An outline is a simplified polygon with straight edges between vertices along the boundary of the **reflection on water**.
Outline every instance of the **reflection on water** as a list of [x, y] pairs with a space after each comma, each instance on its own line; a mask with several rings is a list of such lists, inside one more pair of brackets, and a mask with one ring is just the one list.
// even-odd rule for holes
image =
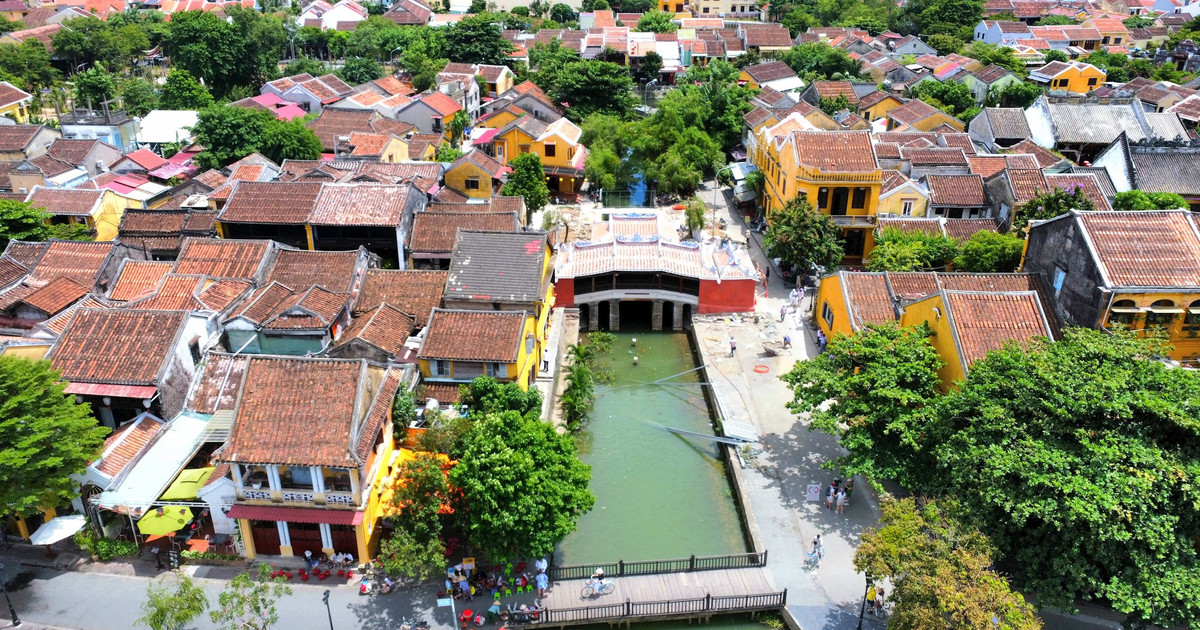
[[[557, 563], [566, 564], [623, 560], [643, 560], [746, 552], [743, 534], [717, 445], [694, 437], [682, 437], [663, 430], [657, 424], [711, 434], [712, 430], [705, 400], [695, 372], [671, 380], [671, 384], [655, 385], [651, 382], [695, 367], [686, 334], [627, 330], [617, 334], [617, 341], [607, 358], [617, 377], [614, 383], [597, 386], [597, 402], [588, 425], [577, 437], [581, 459], [592, 466], [591, 488], [597, 499], [594, 509], [579, 520], [579, 528], [560, 544]], [[631, 363], [635, 352], [640, 362], [636, 367]]]

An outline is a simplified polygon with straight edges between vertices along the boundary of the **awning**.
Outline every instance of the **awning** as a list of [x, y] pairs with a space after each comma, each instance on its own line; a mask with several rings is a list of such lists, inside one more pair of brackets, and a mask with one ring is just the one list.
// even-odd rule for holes
[[70, 394], [104, 396], [123, 398], [145, 399], [152, 398], [158, 389], [152, 386], [138, 386], [91, 383], [82, 383], [74, 382], [67, 385], [64, 392]]
[[472, 144], [485, 144], [490, 143], [493, 141], [499, 130], [497, 129], [486, 129], [475, 137], [471, 138]]
[[364, 516], [364, 512], [332, 509], [302, 508], [288, 508], [234, 504], [227, 513], [228, 518], [237, 519], [295, 522], [300, 523], [342, 525], [361, 525]]
[[158, 435], [158, 439], [144, 452], [138, 460], [126, 468], [124, 476], [117, 485], [111, 487], [98, 495], [97, 502], [104, 509], [135, 515], [147, 512], [181, 470], [193, 457], [203, 442], [208, 419], [184, 413], [176, 418]]
[[1192, 307], [1188, 308], [1188, 313], [1195, 315], [1200, 315], [1200, 308], [1196, 307]]
[[1170, 307], [1151, 306], [1146, 310], [1158, 314], [1174, 314], [1183, 313], [1186, 311], [1181, 308], [1172, 306]]
[[584, 174], [583, 170], [565, 167], [553, 166], [544, 166], [544, 171], [548, 176], [571, 177], [582, 178]]
[[183, 501], [196, 499], [198, 495], [198, 490], [204, 486], [214, 472], [215, 467], [183, 470], [168, 489], [160, 497], [160, 501]]
[[1109, 310], [1114, 313], [1139, 313], [1143, 310], [1139, 307], [1113, 307]]
[[35, 545], [49, 545], [72, 536], [86, 525], [86, 519], [84, 515], [67, 515], [53, 518], [39, 527], [30, 538], [30, 542]]

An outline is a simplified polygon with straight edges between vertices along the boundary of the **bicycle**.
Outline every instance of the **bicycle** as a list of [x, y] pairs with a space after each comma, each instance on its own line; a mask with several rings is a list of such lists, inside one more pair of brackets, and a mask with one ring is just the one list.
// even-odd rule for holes
[[591, 580], [585, 585], [581, 591], [581, 599], [587, 599], [600, 595], [611, 594], [615, 589], [615, 582], [610, 579], [601, 579], [595, 581]]
[[821, 553], [818, 549], [807, 553], [806, 568], [815, 570], [815, 569], [819, 568], [821, 561]]

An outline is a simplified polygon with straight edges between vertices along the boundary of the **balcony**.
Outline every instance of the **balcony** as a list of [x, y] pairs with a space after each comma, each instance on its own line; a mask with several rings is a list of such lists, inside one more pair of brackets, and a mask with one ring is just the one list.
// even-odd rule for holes
[[329, 491], [325, 496], [327, 505], [334, 506], [356, 507], [355, 495], [351, 492], [341, 492]]
[[806, 167], [799, 167], [795, 176], [800, 180], [815, 183], [848, 183], [859, 184], [882, 183], [882, 171], [851, 173], [823, 173], [815, 169]]
[[875, 227], [877, 224], [877, 215], [831, 215], [833, 223], [839, 227], [848, 228], [862, 228]]

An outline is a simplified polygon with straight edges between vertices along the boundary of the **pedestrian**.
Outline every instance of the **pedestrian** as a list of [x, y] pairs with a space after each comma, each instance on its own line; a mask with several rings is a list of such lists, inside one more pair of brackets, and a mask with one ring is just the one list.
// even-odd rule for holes
[[548, 586], [548, 575], [544, 572], [539, 572], [536, 577], [536, 581], [538, 598], [541, 599], [546, 597]]
[[820, 560], [823, 556], [823, 544], [821, 534], [817, 534], [813, 541], [812, 545], [811, 552], [815, 554], [817, 559]]
[[877, 592], [875, 600], [875, 611], [873, 614], [881, 615], [883, 611], [885, 591], [881, 586]]
[[734, 357], [736, 349], [736, 341], [732, 336], [730, 339], [730, 350], [729, 357]]
[[832, 483], [827, 489], [826, 494], [826, 505], [827, 509], [833, 509], [833, 502], [835, 494], [835, 487]]
[[854, 485], [854, 480], [850, 479], [845, 483], [846, 501], [848, 505], [853, 491]]
[[844, 510], [846, 498], [846, 494], [844, 489], [838, 493], [836, 504], [836, 511], [840, 514], [844, 513]]
[[782, 323], [785, 321], [787, 310], [787, 303], [781, 305], [780, 318], [780, 322]]
[[873, 615], [875, 614], [875, 610], [877, 595], [876, 586], [872, 583], [867, 592], [866, 598], [867, 604], [867, 610]]
[[791, 340], [790, 335], [785, 334], [783, 338], [784, 348], [786, 349], [790, 349], [791, 347]]
[[151, 547], [151, 552], [154, 557], [155, 562], [156, 566], [156, 570], [162, 570], [166, 567], [163, 566], [160, 552], [160, 548], [157, 546]]
[[543, 557], [535, 561], [535, 568], [538, 573], [543, 573], [547, 571], [548, 567], [548, 563], [547, 558]]

